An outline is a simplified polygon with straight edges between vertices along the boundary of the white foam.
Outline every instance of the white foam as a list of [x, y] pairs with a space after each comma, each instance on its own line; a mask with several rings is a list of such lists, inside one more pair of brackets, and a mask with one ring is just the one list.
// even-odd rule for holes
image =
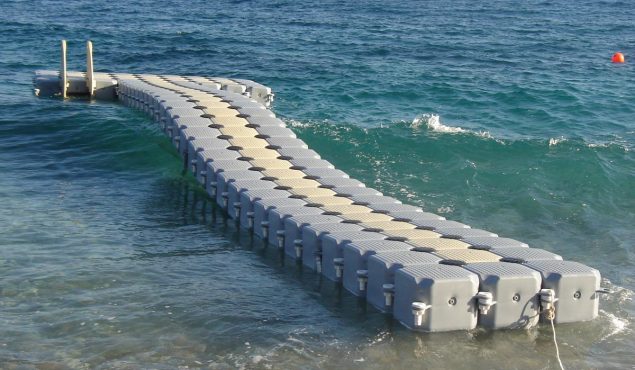
[[629, 152], [631, 150], [628, 145], [625, 142], [621, 141], [612, 141], [608, 142], [599, 142], [587, 143], [586, 146], [593, 149], [594, 148], [609, 148], [613, 146], [615, 146], [619, 148], [625, 152]]
[[437, 208], [437, 213], [448, 214], [454, 212], [454, 207], [452, 206], [442, 206]]
[[[619, 141], [597, 142], [590, 142], [582, 138], [582, 144], [589, 148], [594, 149], [598, 148], [601, 149], [609, 148], [613, 147], [617, 147], [625, 152], [629, 152], [630, 150], [628, 146], [624, 143]], [[570, 141], [569, 139], [563, 136], [559, 136], [561, 137], [550, 138], [548, 142], [548, 146], [551, 147], [556, 146], [562, 143]]]
[[470, 130], [457, 126], [449, 126], [442, 123], [439, 115], [435, 114], [428, 113], [424, 113], [419, 115], [414, 118], [411, 124], [411, 128], [418, 128], [424, 125], [430, 130], [436, 132], [442, 133], [457, 134], [471, 134], [482, 137], [487, 138], [491, 138], [490, 132], [486, 131], [474, 131]]
[[[622, 311], [618, 308], [626, 305], [630, 305], [635, 295], [635, 291], [613, 284], [608, 278], [602, 278], [602, 286], [607, 287], [611, 294], [602, 295], [601, 300], [607, 303], [617, 304], [617, 307], [612, 307], [610, 311]], [[603, 341], [620, 333], [627, 333], [633, 330], [630, 326], [631, 322], [626, 317], [619, 317], [615, 314], [601, 309], [600, 314], [608, 319], [610, 331], [600, 339]]]
[[549, 147], [555, 146], [563, 142], [567, 141], [568, 140], [564, 137], [562, 136], [558, 138], [550, 138], [548, 143]]
[[603, 310], [600, 310], [600, 313], [606, 316], [609, 321], [610, 328], [611, 330], [608, 334], [604, 335], [601, 339], [602, 341], [607, 339], [615, 335], [623, 332], [628, 330], [629, 321], [625, 319], [617, 317], [615, 314], [609, 313]]
[[302, 128], [306, 128], [311, 126], [311, 124], [299, 121], [292, 119], [284, 119], [284, 123], [288, 126], [291, 127]]
[[375, 338], [371, 339], [369, 343], [370, 346], [380, 343], [384, 341], [389, 338], [390, 338], [390, 332], [388, 331], [382, 331], [376, 335]]
[[592, 148], [605, 148], [609, 147], [609, 144], [607, 143], [591, 143], [587, 144], [587, 147]]
[[604, 296], [604, 299], [616, 301], [619, 304], [630, 303], [635, 295], [635, 291], [613, 284], [609, 279], [603, 277], [602, 282], [602, 286], [606, 286], [612, 293]]
[[427, 114], [422, 114], [414, 118], [412, 122], [411, 127], [416, 128], [420, 127], [423, 123], [429, 129], [436, 132], [449, 133], [463, 133], [467, 131], [460, 127], [447, 126], [441, 123], [439, 115], [425, 113]]

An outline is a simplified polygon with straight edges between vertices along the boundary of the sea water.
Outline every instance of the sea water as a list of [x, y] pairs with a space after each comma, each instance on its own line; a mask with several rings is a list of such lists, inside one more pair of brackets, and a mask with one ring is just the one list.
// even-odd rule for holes
[[[635, 238], [635, 5], [630, 1], [331, 1], [60, 1], [4, 0], [0, 11], [0, 202], [0, 369], [338, 368], [528, 369], [557, 367], [551, 328], [545, 325], [528, 330], [415, 334], [317, 275], [279, 257], [275, 250], [240, 230], [219, 211], [191, 177], [183, 175], [179, 156], [155, 125], [143, 115], [115, 103], [35, 98], [31, 90], [34, 69], [58, 69], [60, 38], [69, 40], [69, 69], [85, 69], [84, 41], [93, 39], [97, 71], [224, 76], [251, 79], [272, 87], [277, 96], [273, 109], [309, 145], [342, 170], [389, 195], [447, 217], [517, 239], [599, 269], [611, 294], [602, 297], [597, 320], [556, 326], [562, 361], [568, 369], [635, 367], [634, 340]], [[612, 65], [609, 58], [615, 51], [625, 52], [627, 64]]]

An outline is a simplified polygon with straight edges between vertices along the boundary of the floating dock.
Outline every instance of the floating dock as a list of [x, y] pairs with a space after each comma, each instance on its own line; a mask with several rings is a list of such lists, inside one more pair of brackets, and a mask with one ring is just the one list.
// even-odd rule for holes
[[366, 299], [369, 304], [389, 314], [408, 328], [430, 332], [473, 329], [478, 326], [490, 329], [529, 328], [544, 320], [561, 323], [591, 320], [597, 317], [601, 278], [597, 270], [576, 262], [564, 261], [561, 256], [488, 231], [474, 228], [401, 202], [348, 176], [307, 146], [268, 108], [273, 100], [272, 89], [252, 81], [211, 77], [92, 72], [92, 44], [87, 72], [67, 72], [64, 52], [61, 71], [36, 71], [34, 82], [37, 95], [82, 95], [104, 100], [118, 100], [125, 105], [143, 111], [160, 126], [182, 156], [184, 164], [221, 208], [243, 228], [250, 231], [287, 255], [325, 278], [342, 284], [351, 294]]

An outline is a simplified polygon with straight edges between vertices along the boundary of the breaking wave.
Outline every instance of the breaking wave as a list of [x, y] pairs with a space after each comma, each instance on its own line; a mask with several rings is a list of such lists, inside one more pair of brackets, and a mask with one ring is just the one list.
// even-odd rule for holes
[[428, 113], [424, 113], [419, 115], [414, 118], [410, 126], [413, 128], [418, 128], [422, 126], [426, 127], [431, 131], [440, 133], [461, 134], [471, 134], [487, 138], [491, 138], [490, 132], [486, 131], [474, 131], [457, 126], [449, 126], [442, 123], [439, 115], [435, 114]]

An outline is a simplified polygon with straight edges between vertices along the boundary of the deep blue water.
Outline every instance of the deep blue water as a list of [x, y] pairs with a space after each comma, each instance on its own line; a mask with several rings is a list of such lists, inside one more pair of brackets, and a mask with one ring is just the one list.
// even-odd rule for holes
[[[278, 257], [225, 220], [191, 178], [182, 175], [180, 159], [156, 127], [140, 114], [117, 104], [35, 98], [31, 82], [33, 70], [58, 68], [60, 38], [68, 39], [70, 69], [84, 69], [84, 40], [94, 41], [97, 71], [229, 76], [251, 79], [272, 87], [277, 95], [273, 109], [305, 141], [336, 166], [385, 193], [453, 219], [509, 236], [598, 268], [613, 293], [602, 300], [600, 317], [596, 321], [556, 327], [566, 368], [630, 368], [635, 364], [633, 328], [635, 277], [635, 4], [628, 1], [489, 1], [478, 5], [471, 1], [325, 1], [312, 3], [295, 1], [134, 1], [4, 1], [0, 15], [0, 104], [0, 369], [272, 368], [551, 368], [556, 366], [550, 328], [543, 326], [527, 331], [413, 334], [341, 291]], [[618, 50], [626, 54], [627, 64], [611, 65], [609, 57]]]

